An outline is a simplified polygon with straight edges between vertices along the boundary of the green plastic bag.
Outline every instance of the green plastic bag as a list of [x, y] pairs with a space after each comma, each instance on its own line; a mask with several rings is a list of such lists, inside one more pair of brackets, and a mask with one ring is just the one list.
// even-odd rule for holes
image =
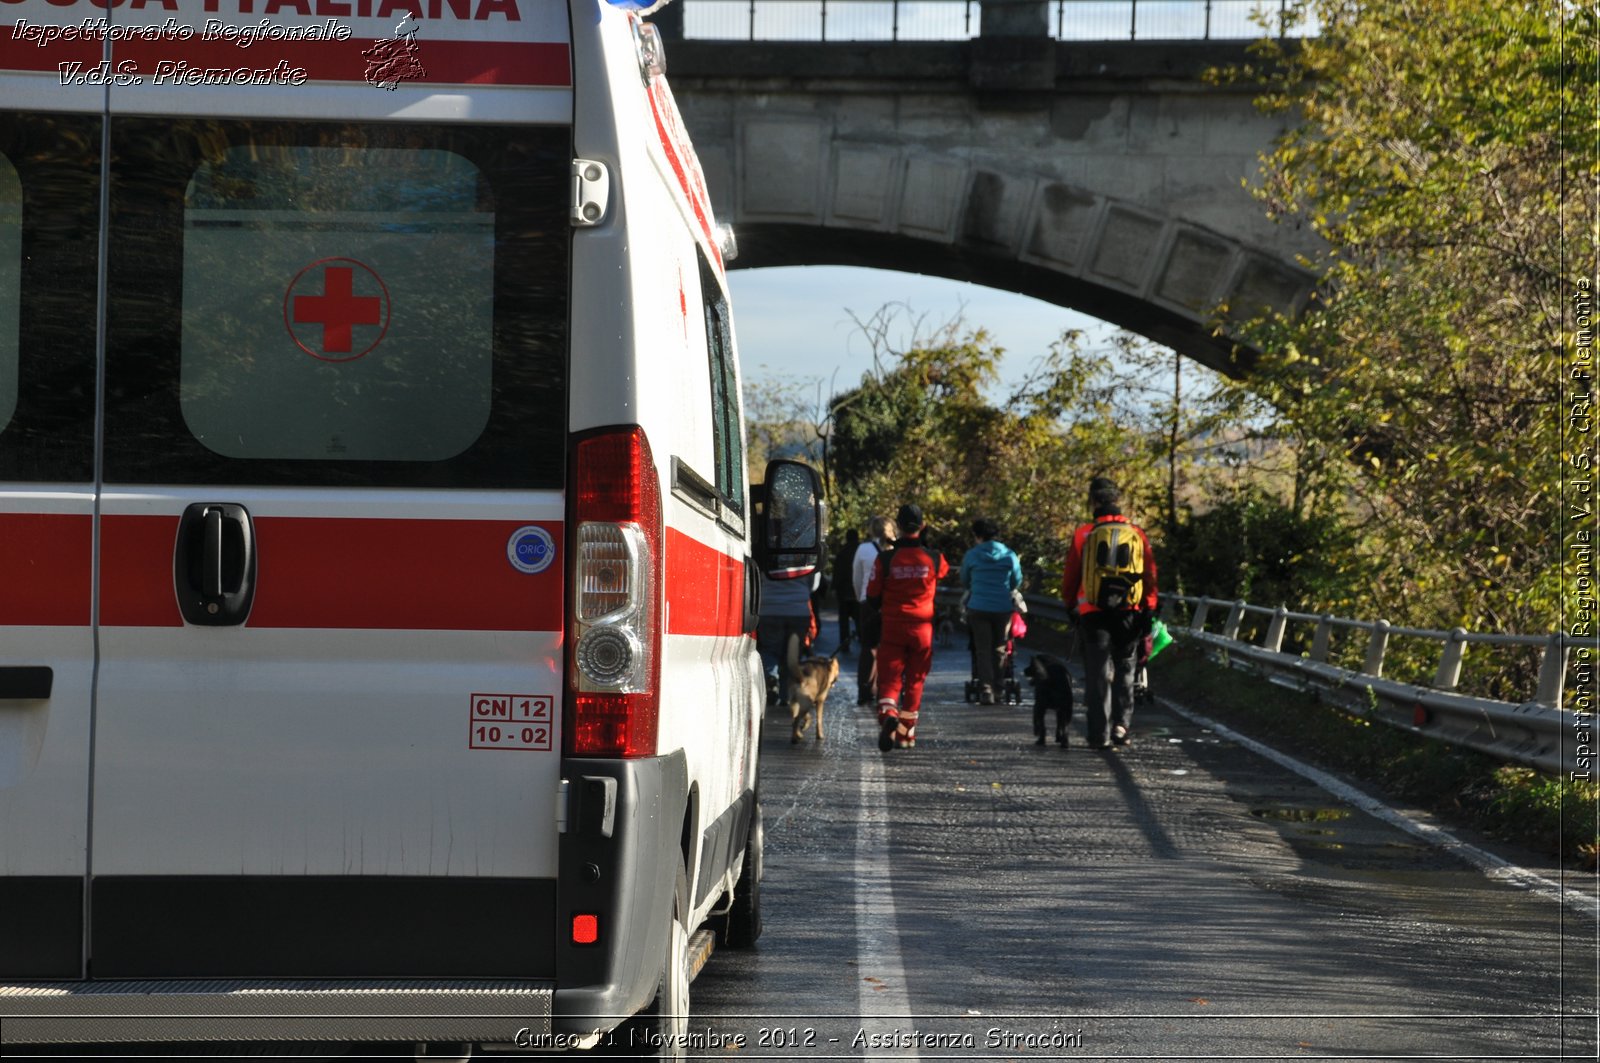
[[1153, 622], [1151, 627], [1152, 645], [1147, 659], [1152, 659], [1174, 640], [1163, 620], [1156, 618]]

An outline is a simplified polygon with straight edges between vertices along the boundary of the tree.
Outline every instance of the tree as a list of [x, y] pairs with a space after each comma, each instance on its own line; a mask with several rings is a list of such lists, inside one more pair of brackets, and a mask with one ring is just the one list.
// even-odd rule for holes
[[817, 389], [812, 383], [784, 377], [757, 380], [746, 379], [742, 387], [747, 436], [746, 459], [748, 483], [760, 483], [764, 477], [766, 464], [771, 458], [797, 458], [819, 462], [821, 456], [820, 440], [826, 435], [825, 420], [816, 415], [817, 404], [810, 395]]
[[1320, 20], [1321, 35], [1298, 44], [1265, 43], [1261, 107], [1301, 120], [1265, 157], [1256, 194], [1275, 219], [1311, 227], [1326, 240], [1326, 252], [1303, 262], [1320, 278], [1314, 303], [1295, 321], [1239, 306], [1223, 309], [1262, 355], [1250, 384], [1292, 422], [1295, 433], [1321, 447], [1361, 473], [1347, 481], [1365, 521], [1364, 603], [1391, 620], [1425, 626], [1530, 632], [1549, 631], [1558, 623], [1562, 424], [1557, 411], [1561, 367], [1564, 252], [1576, 261], [1594, 261], [1594, 158], [1580, 147], [1596, 113], [1595, 14], [1587, 5], [1488, 0], [1301, 0]]
[[958, 316], [929, 331], [923, 319], [913, 319], [907, 348], [898, 351], [889, 338], [905, 307], [887, 306], [857, 324], [872, 354], [874, 366], [856, 387], [834, 396], [829, 404], [831, 424], [829, 455], [839, 489], [836, 511], [842, 520], [861, 526], [875, 513], [892, 513], [901, 502], [916, 500], [928, 515], [931, 534], [944, 533], [951, 548], [951, 524], [965, 514], [964, 494], [973, 486], [972, 470], [982, 465], [991, 417], [982, 390], [994, 381], [1002, 352], [982, 330], [969, 331]]
[[1172, 531], [1170, 563], [1162, 569], [1163, 584], [1181, 584], [1187, 594], [1227, 600], [1245, 599], [1257, 604], [1299, 609], [1302, 603], [1318, 603], [1320, 609], [1332, 611], [1348, 606], [1345, 566], [1354, 544], [1351, 529], [1334, 514], [1302, 515], [1261, 487], [1248, 483], [1233, 497], [1220, 500], [1202, 512], [1193, 513]]
[[1215, 462], [1218, 426], [1239, 410], [1239, 394], [1218, 387], [1209, 371], [1190, 375], [1198, 382], [1175, 402], [1164, 374], [1173, 357], [1128, 334], [1119, 334], [1107, 348], [1086, 349], [1082, 333], [1068, 332], [1032, 363], [1030, 371], [997, 396], [997, 371], [1003, 353], [982, 329], [970, 329], [958, 318], [931, 332], [916, 328], [904, 350], [888, 342], [893, 307], [862, 322], [876, 366], [857, 387], [833, 397], [829, 451], [838, 489], [833, 505], [841, 525], [864, 525], [873, 513], [892, 513], [902, 500], [921, 503], [933, 533], [952, 553], [966, 548], [969, 522], [982, 515], [999, 523], [1004, 541], [1019, 553], [1030, 588], [1048, 593], [1056, 588], [1066, 544], [1074, 527], [1086, 517], [1085, 488], [1092, 474], [1112, 474], [1122, 488], [1127, 509], [1160, 539], [1167, 535], [1162, 502], [1175, 480], [1205, 484], [1204, 462]]

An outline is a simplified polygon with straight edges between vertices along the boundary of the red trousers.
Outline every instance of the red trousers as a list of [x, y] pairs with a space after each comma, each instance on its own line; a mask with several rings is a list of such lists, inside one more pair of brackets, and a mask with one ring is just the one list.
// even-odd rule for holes
[[932, 624], [928, 621], [904, 621], [886, 617], [883, 622], [877, 662], [878, 679], [877, 686], [880, 719], [897, 715], [900, 724], [894, 737], [898, 745], [913, 745], [924, 684], [932, 662]]

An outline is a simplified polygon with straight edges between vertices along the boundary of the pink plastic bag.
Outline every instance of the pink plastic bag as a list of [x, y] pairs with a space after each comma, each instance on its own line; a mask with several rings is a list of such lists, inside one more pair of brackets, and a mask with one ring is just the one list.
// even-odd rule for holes
[[1011, 637], [1019, 640], [1027, 635], [1027, 625], [1024, 616], [1019, 612], [1014, 612], [1011, 621], [1010, 629]]

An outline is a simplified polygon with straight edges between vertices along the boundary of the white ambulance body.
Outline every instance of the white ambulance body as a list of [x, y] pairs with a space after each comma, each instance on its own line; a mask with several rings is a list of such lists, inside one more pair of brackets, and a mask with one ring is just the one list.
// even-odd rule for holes
[[0, 0], [0, 1034], [6, 1042], [324, 1039], [580, 1046], [655, 1002], [630, 1036], [683, 1030], [689, 981], [711, 925], [736, 945], [759, 933], [756, 755], [764, 685], [752, 640], [753, 532], [723, 260], [701, 173], [638, 15], [598, 0]]

